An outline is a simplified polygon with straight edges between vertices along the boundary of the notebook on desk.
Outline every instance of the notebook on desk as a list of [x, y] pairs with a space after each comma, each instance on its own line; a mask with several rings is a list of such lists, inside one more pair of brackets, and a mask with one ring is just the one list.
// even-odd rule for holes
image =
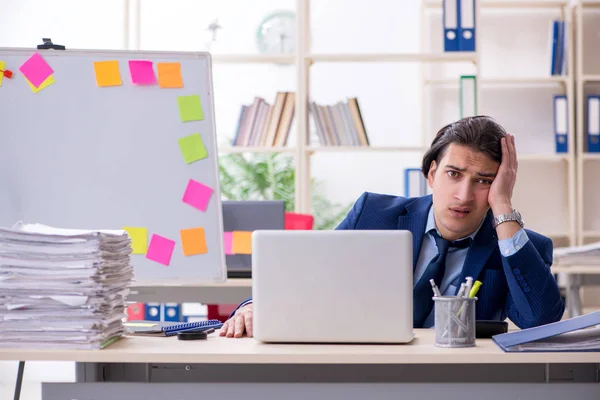
[[600, 311], [597, 311], [577, 317], [541, 326], [493, 336], [492, 339], [500, 348], [506, 352], [567, 352], [600, 351], [600, 329], [596, 327], [600, 322]]
[[148, 321], [143, 320], [135, 321], [129, 321], [122, 323], [127, 330], [127, 333], [133, 335], [158, 336], [175, 336], [177, 333], [207, 327], [217, 329], [221, 328], [223, 324], [218, 320], [214, 319], [212, 320], [201, 321], [186, 323], [170, 322]]

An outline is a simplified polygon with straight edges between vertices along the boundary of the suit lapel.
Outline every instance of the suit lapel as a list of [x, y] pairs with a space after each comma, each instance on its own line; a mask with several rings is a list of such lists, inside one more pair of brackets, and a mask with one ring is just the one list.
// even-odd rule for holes
[[405, 215], [401, 215], [398, 219], [397, 229], [402, 230], [408, 230], [412, 233], [413, 239], [413, 273], [416, 266], [420, 250], [427, 221], [427, 215], [432, 204], [432, 195], [428, 195], [416, 199], [407, 205], [406, 208], [407, 213]]
[[[486, 262], [491, 254], [498, 245], [494, 228], [492, 226], [492, 215], [490, 210], [481, 227], [468, 251], [462, 270], [460, 282], [464, 282], [466, 277], [469, 276], [476, 280], [479, 276]], [[460, 287], [456, 287], [456, 291], [457, 293]]]

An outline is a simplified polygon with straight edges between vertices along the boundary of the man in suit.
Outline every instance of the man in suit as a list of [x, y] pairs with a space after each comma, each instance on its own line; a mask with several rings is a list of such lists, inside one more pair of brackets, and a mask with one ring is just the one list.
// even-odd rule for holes
[[[517, 174], [517, 158], [514, 138], [489, 116], [463, 118], [440, 129], [423, 158], [422, 171], [432, 191], [431, 195], [412, 198], [364, 192], [337, 229], [399, 229], [412, 231], [413, 237], [414, 305], [413, 322], [415, 328], [433, 327], [433, 305], [430, 279], [434, 279], [443, 295], [455, 295], [467, 276], [483, 283], [477, 295], [476, 312], [477, 320], [503, 320], [508, 317], [521, 329], [559, 321], [564, 313], [564, 304], [550, 267], [552, 263], [553, 245], [550, 239], [525, 228], [520, 213], [514, 209], [511, 200]], [[239, 306], [225, 323], [220, 334], [229, 337], [241, 337], [245, 332], [252, 337], [252, 302], [250, 298]]]

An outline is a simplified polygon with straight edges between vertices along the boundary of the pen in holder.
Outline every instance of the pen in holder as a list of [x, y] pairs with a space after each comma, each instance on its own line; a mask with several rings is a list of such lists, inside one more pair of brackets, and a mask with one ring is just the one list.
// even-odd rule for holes
[[477, 297], [436, 296], [433, 297], [434, 303], [435, 327], [435, 346], [440, 347], [475, 347], [476, 321], [475, 315]]

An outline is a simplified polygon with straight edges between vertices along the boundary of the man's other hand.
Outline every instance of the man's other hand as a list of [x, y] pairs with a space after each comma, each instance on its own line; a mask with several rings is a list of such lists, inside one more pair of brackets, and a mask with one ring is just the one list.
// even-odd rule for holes
[[229, 338], [233, 337], [238, 338], [243, 336], [244, 332], [246, 332], [248, 337], [252, 337], [253, 335], [252, 323], [253, 311], [253, 304], [250, 303], [238, 309], [233, 316], [224, 323], [220, 331], [220, 336], [225, 336]]

